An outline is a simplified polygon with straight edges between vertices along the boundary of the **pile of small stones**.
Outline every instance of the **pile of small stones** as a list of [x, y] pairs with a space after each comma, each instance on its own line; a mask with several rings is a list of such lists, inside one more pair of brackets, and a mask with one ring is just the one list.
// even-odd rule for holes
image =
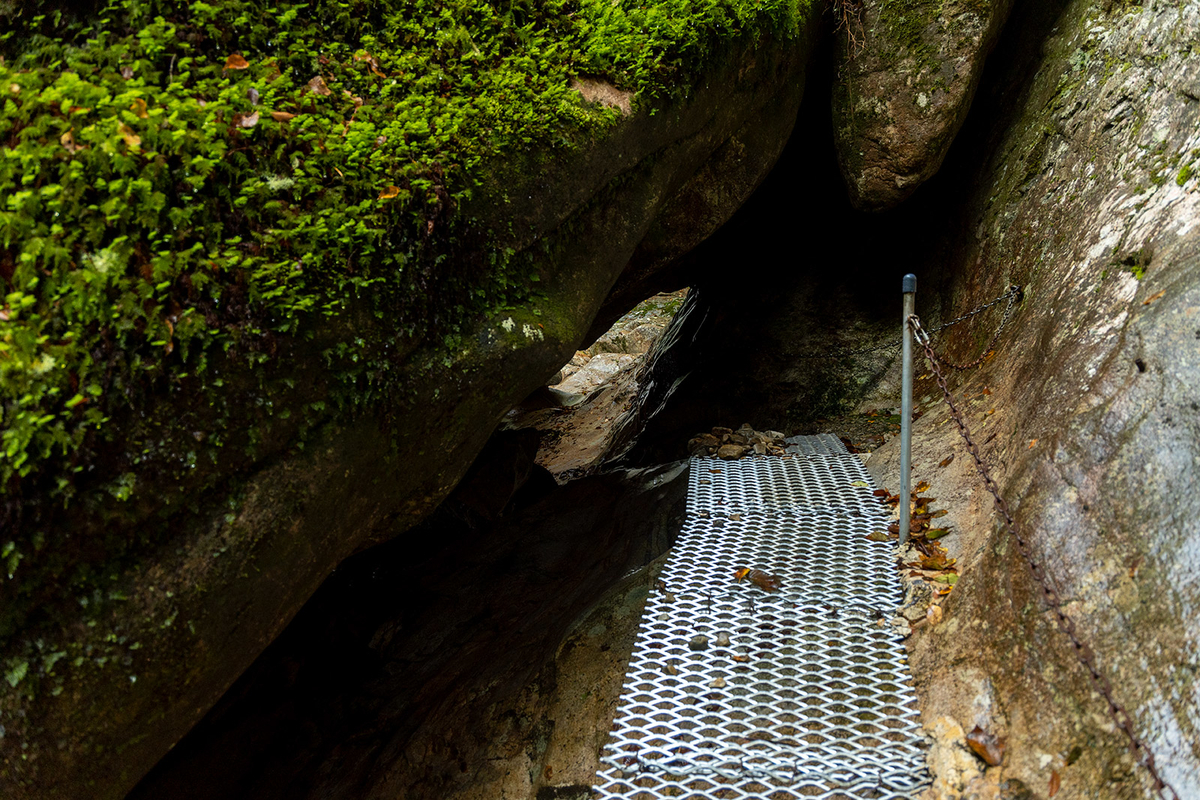
[[726, 460], [735, 460], [751, 454], [766, 455], [784, 455], [786, 444], [784, 434], [776, 431], [756, 431], [747, 424], [743, 424], [737, 431], [724, 427], [714, 427], [711, 433], [700, 434], [688, 441], [689, 454], [696, 456], [713, 455]]

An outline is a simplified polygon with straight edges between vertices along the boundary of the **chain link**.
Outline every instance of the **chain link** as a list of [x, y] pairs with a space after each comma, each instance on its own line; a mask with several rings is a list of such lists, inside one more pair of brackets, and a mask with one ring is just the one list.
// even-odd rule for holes
[[1109, 714], [1128, 741], [1129, 748], [1135, 760], [1148, 771], [1153, 780], [1155, 792], [1161, 800], [1181, 800], [1178, 794], [1159, 774], [1153, 754], [1136, 734], [1131, 716], [1116, 700], [1111, 682], [1098, 668], [1093, 650], [1080, 638], [1074, 620], [1063, 611], [1061, 598], [1051, 585], [1045, 570], [1038, 562], [1029, 544], [1020, 532], [1010, 510], [971, 436], [961, 413], [954, 402], [945, 377], [938, 364], [946, 364], [933, 350], [929, 333], [924, 330], [917, 315], [911, 315], [908, 320], [918, 344], [922, 347], [935, 375], [956, 426], [973, 460], [985, 486], [991, 495], [1009, 533], [1015, 540], [1028, 568], [1040, 587], [1046, 604], [1053, 614], [1056, 624], [1071, 642], [1078, 660], [1086, 669], [1093, 683], [1106, 702]]
[[983, 363], [992, 351], [1009, 320], [1015, 306], [1023, 297], [1023, 290], [1018, 286], [1011, 284], [1007, 291], [1002, 295], [994, 300], [975, 309], [935, 329], [931, 333], [937, 333], [961, 322], [971, 318], [1006, 299], [1008, 303], [1000, 323], [990, 341], [983, 349], [979, 357], [967, 364], [957, 364], [949, 361], [935, 354], [935, 358], [943, 365], [958, 371], [964, 371], [978, 366]]
[[974, 309], [927, 332], [931, 335], [936, 334], [973, 317], [1000, 303], [1005, 300], [1009, 300], [1009, 305], [1006, 316], [1011, 312], [1013, 305], [1023, 299], [1023, 289], [1017, 285], [1010, 285], [1004, 293], [991, 301], [981, 305]]

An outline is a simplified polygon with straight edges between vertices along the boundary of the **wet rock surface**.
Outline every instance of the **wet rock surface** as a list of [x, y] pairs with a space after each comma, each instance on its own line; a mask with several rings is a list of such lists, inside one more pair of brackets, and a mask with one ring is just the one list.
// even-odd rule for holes
[[[1200, 202], [1190, 166], [1196, 160], [1200, 106], [1189, 93], [1200, 69], [1190, 45], [1200, 28], [1200, 9], [1160, 3], [1138, 6], [1067, 3], [1056, 8], [1022, 9], [980, 127], [990, 127], [990, 160], [977, 172], [978, 191], [962, 214], [964, 233], [949, 237], [956, 262], [976, 266], [958, 271], [946, 297], [965, 310], [999, 292], [1008, 280], [1026, 286], [1026, 298], [1012, 330], [978, 372], [952, 377], [955, 397], [1032, 550], [1140, 736], [1181, 798], [1200, 794], [1200, 755], [1196, 744], [1197, 628], [1192, 610], [1200, 597], [1195, 564], [1198, 467], [1200, 354]], [[914, 427], [916, 474], [931, 480], [933, 493], [949, 504], [959, 532], [947, 541], [961, 556], [962, 578], [945, 603], [942, 622], [916, 629], [910, 645], [927, 723], [949, 718], [967, 732], [977, 726], [1008, 741], [1000, 767], [977, 764], [1000, 797], [1137, 798], [1154, 796], [1147, 771], [1136, 764], [1066, 637], [1056, 628], [1014, 540], [996, 524], [990, 496], [983, 490], [928, 379], [916, 390], [931, 402]], [[981, 323], [946, 340], [951, 359], [970, 360], [991, 334]], [[896, 442], [875, 453], [868, 465], [894, 487]], [[946, 779], [938, 797], [987, 796], [968, 781]]]

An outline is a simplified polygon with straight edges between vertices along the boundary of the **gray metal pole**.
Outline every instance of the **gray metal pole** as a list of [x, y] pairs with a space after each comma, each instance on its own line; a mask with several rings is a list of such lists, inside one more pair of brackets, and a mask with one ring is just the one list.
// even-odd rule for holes
[[905, 545], [909, 537], [911, 506], [911, 428], [913, 409], [913, 354], [912, 350], [913, 338], [911, 329], [908, 323], [909, 317], [915, 313], [915, 296], [917, 280], [915, 274], [906, 274], [903, 279], [902, 389], [901, 406], [900, 500], [899, 541], [901, 546]]

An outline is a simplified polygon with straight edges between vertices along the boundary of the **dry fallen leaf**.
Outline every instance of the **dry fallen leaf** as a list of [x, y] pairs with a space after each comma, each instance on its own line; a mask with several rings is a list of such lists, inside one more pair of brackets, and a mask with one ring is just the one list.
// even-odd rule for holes
[[144, 119], [148, 118], [147, 105], [144, 99], [140, 98], [135, 98], [130, 108], [138, 118]]
[[1037, 443], [1040, 440], [1036, 438], [1030, 440], [1028, 447], [1028, 449], [1032, 449]]
[[666, 674], [674, 676], [679, 674], [678, 669], [670, 663], [666, 663], [664, 666], [664, 671]]
[[78, 147], [73, 138], [72, 130], [69, 130], [60, 136], [60, 142], [67, 151], [73, 153], [82, 148]]
[[275, 122], [286, 122], [294, 119], [297, 115], [292, 113], [281, 111], [273, 111], [270, 115]]
[[925, 532], [925, 538], [928, 540], [935, 540], [947, 535], [950, 531], [946, 528], [933, 528], [935, 529], [930, 529]]
[[967, 745], [990, 766], [998, 766], [1002, 763], [1005, 747], [1005, 740], [986, 731], [977, 725], [966, 737]]
[[939, 463], [939, 467], [943, 468], [947, 466], [954, 461], [955, 456], [956, 455], [952, 454], [946, 458]]
[[916, 486], [913, 491], [917, 493], [921, 493], [926, 491], [930, 488], [930, 484], [926, 481], [920, 481]]
[[383, 190], [378, 196], [378, 199], [388, 199], [393, 198], [399, 195], [400, 191], [399, 187], [392, 185]]
[[732, 655], [732, 660], [739, 663], [748, 663], [750, 660], [749, 656], [745, 655]]
[[1057, 771], [1052, 771], [1049, 783], [1048, 792], [1048, 796], [1052, 798], [1057, 794], [1061, 786], [1061, 777]]
[[770, 575], [758, 569], [746, 568], [740, 568], [735, 571], [735, 580], [740, 581], [747, 579], [764, 591], [771, 592], [779, 591], [781, 583], [781, 577], [774, 575]]
[[876, 531], [869, 534], [865, 537], [867, 540], [879, 542], [887, 542], [891, 540], [891, 538], [886, 532], [880, 531]]
[[723, 678], [717, 677], [707, 685], [711, 688], [723, 688], [726, 686], [726, 682]]
[[239, 70], [248, 68], [250, 64], [242, 55], [235, 53], [228, 56], [225, 66], [225, 69]]
[[252, 128], [258, 123], [260, 116], [257, 111], [251, 114], [243, 116], [239, 115], [235, 116], [235, 119], [238, 125], [243, 128]]
[[322, 96], [328, 96], [333, 93], [327, 86], [322, 77], [318, 75], [313, 77], [305, 86], [310, 91]]
[[1161, 290], [1154, 294], [1145, 300], [1141, 305], [1148, 305], [1161, 298], [1165, 295], [1165, 290]]
[[141, 140], [130, 127], [123, 123], [118, 123], [118, 132], [122, 137], [129, 148], [136, 148], [140, 146]]

